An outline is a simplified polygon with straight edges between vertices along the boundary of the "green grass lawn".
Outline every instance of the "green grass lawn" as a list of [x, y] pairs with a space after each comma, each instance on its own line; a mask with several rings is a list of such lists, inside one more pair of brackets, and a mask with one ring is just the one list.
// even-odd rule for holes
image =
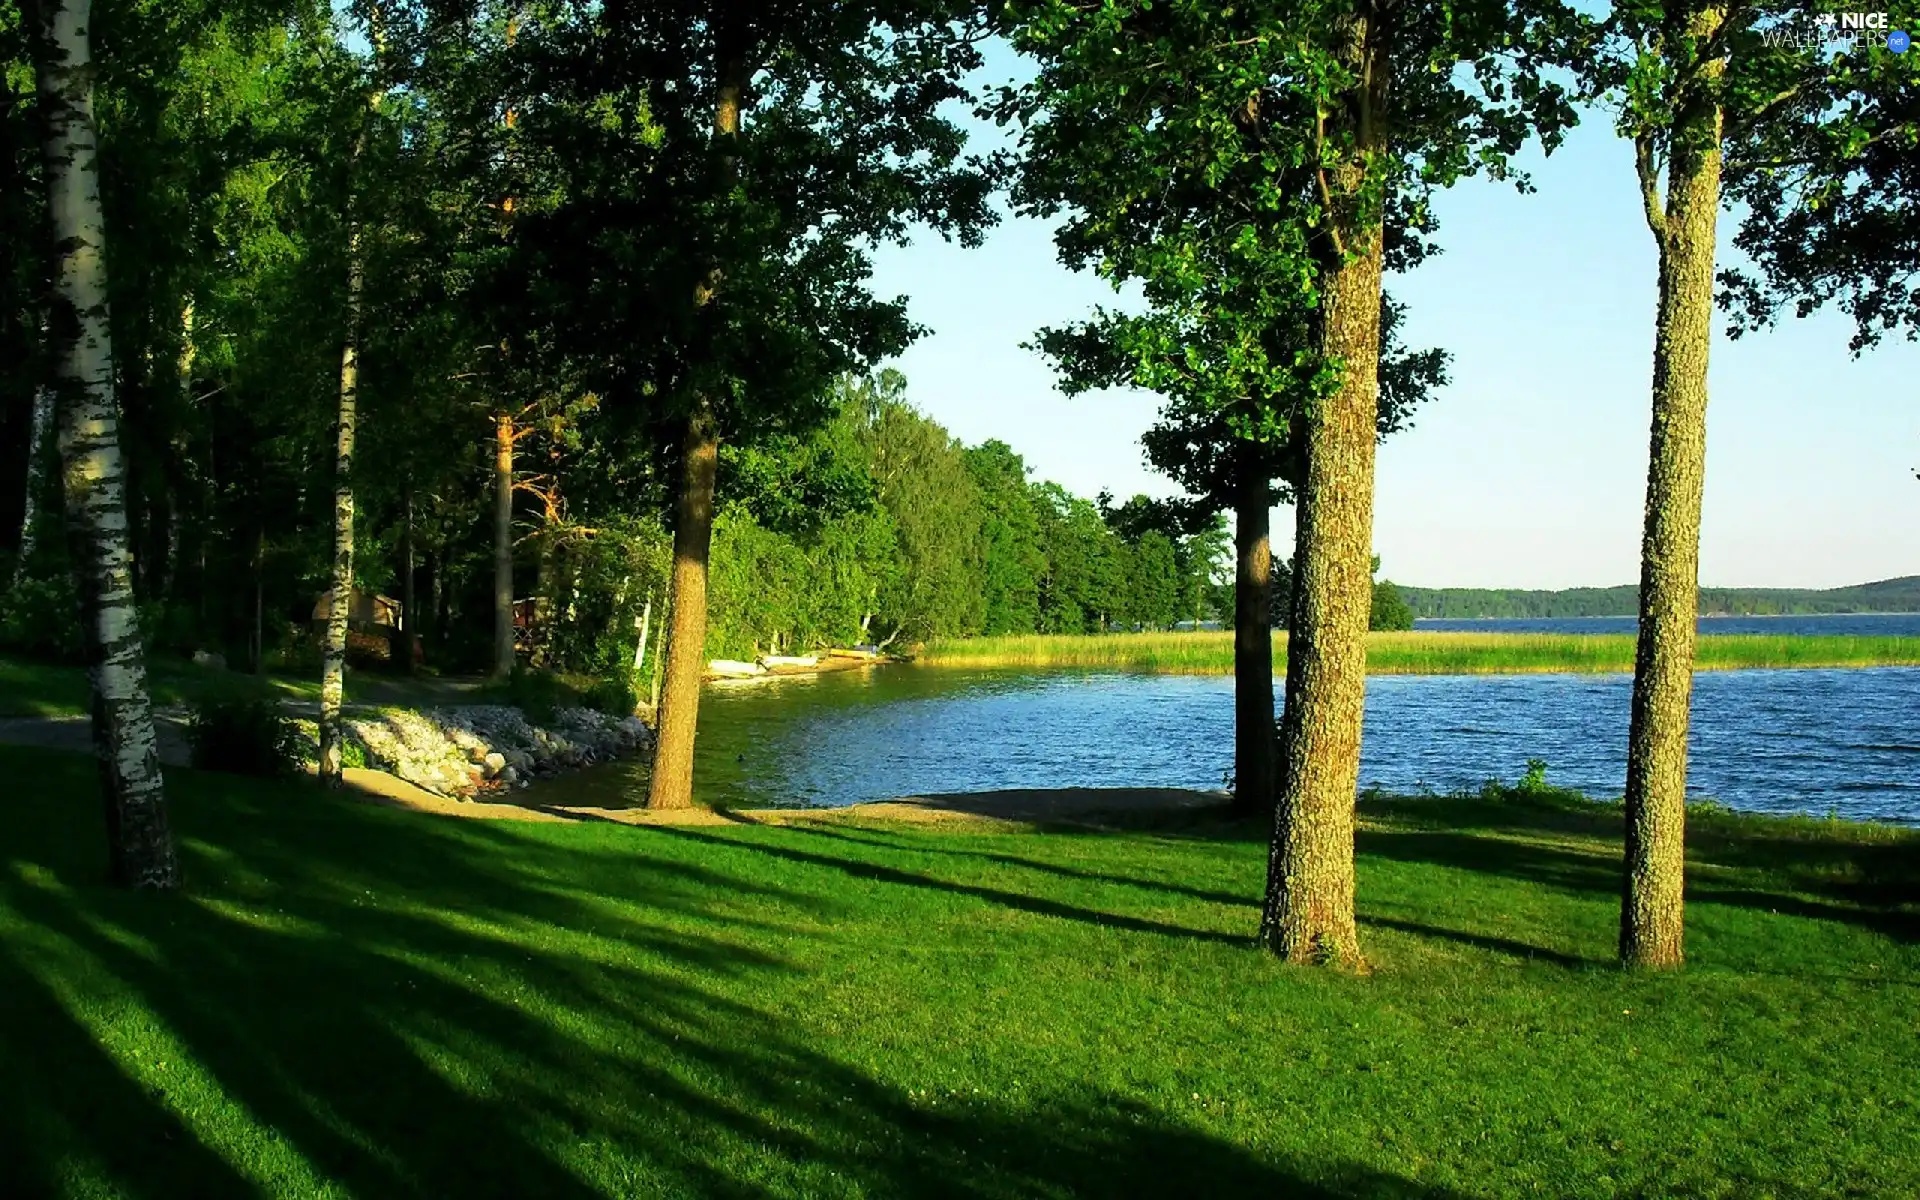
[[[1202, 631], [1087, 635], [1029, 635], [936, 640], [923, 647], [914, 660], [925, 665], [976, 668], [1101, 668], [1169, 673], [1230, 674], [1234, 664], [1231, 632]], [[1636, 642], [1631, 634], [1539, 634], [1417, 631], [1371, 633], [1368, 638], [1368, 671], [1377, 674], [1456, 674], [1538, 672], [1631, 672]], [[1698, 669], [1920, 665], [1920, 637], [1827, 635], [1713, 635], [1696, 639]], [[1276, 667], [1285, 663], [1286, 634], [1276, 633], [1274, 640]]]
[[1360, 979], [1283, 966], [1249, 948], [1266, 850], [1252, 827], [1200, 824], [1126, 832], [986, 832], [844, 824], [660, 828], [495, 823], [413, 815], [326, 797], [305, 783], [274, 786], [177, 770], [169, 778], [190, 890], [182, 896], [124, 895], [99, 885], [102, 836], [90, 762], [79, 756], [0, 746], [11, 802], [0, 844], [0, 1195], [731, 1196], [1912, 1196], [1920, 1192], [1920, 915], [1916, 836], [1868, 826], [1703, 816], [1693, 823], [1689, 970], [1663, 978], [1611, 967], [1617, 904], [1618, 813], [1549, 800], [1420, 800], [1368, 804], [1359, 864], [1363, 936], [1377, 973]]
[[[248, 695], [299, 701], [318, 701], [319, 674], [296, 676], [275, 673], [262, 677], [239, 671], [198, 666], [187, 660], [161, 657], [149, 659], [149, 690], [155, 704], [165, 706], [186, 703], [216, 695]], [[0, 654], [0, 717], [58, 717], [83, 715], [89, 711], [91, 688], [84, 668], [68, 664], [45, 663]], [[504, 702], [505, 686], [482, 689], [469, 680], [390, 675], [348, 668], [347, 702], [405, 706], [444, 703]]]
[[[92, 701], [86, 669], [68, 664], [48, 663], [0, 655], [0, 717], [60, 717], [86, 714]], [[198, 666], [187, 660], [160, 658], [148, 662], [149, 690], [155, 705], [167, 706], [187, 702], [217, 693], [275, 696], [293, 699], [318, 699], [319, 685], [317, 677], [310, 680], [273, 675], [258, 677], [245, 673]]]

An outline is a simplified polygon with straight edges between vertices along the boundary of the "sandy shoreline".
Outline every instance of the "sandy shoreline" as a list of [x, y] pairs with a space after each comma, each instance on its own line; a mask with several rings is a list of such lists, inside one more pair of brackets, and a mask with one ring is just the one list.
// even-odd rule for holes
[[[1214, 808], [1227, 804], [1227, 792], [1166, 788], [1095, 788], [1019, 789], [906, 796], [836, 808], [687, 809], [662, 811], [634, 808], [526, 804], [480, 797], [467, 801], [437, 795], [385, 771], [347, 767], [342, 775], [353, 798], [387, 807], [461, 818], [554, 822], [602, 822], [635, 825], [779, 824], [843, 820], [878, 820], [917, 823], [966, 822], [1053, 823]], [[53, 719], [0, 720], [0, 740], [83, 753], [92, 752], [90, 723], [83, 718]], [[164, 764], [183, 767], [187, 758], [183, 722], [168, 716], [157, 721]]]

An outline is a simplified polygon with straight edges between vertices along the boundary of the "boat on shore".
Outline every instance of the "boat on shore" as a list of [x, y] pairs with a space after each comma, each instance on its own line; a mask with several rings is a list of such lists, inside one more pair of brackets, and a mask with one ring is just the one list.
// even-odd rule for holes
[[771, 671], [786, 669], [811, 669], [818, 666], [820, 659], [818, 655], [791, 656], [766, 655], [757, 661]]
[[746, 682], [782, 677], [811, 676], [866, 667], [883, 660], [881, 653], [863, 648], [853, 649], [834, 648], [820, 654], [798, 655], [765, 655], [752, 662], [737, 660], [711, 660], [708, 665], [705, 678], [710, 682]]

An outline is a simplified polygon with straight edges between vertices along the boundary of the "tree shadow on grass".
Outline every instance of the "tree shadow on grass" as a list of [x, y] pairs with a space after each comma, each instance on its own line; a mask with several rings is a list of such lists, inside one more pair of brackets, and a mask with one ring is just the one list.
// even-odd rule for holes
[[961, 850], [932, 844], [923, 839], [892, 837], [872, 831], [794, 824], [787, 828], [807, 835], [833, 839], [879, 849], [966, 859], [1023, 869], [1070, 880], [1110, 884], [1180, 896], [1213, 904], [1258, 907], [1259, 897], [1198, 888], [1163, 880], [1155, 880], [1072, 867], [1000, 852]]
[[1431, 924], [1362, 913], [1358, 919], [1361, 926], [1391, 929], [1423, 938], [1447, 941], [1498, 954], [1531, 961], [1538, 961], [1572, 969], [1600, 965], [1596, 960], [1551, 949], [1515, 939], [1446, 928]]
[[[1391, 1174], [1336, 1161], [1284, 1162], [1256, 1156], [1123, 1095], [1064, 1079], [1029, 1100], [956, 1095], [934, 1104], [822, 1050], [819, 1034], [772, 1001], [800, 968], [770, 950], [769, 931], [833, 917], [832, 880], [850, 864], [805, 853], [778, 885], [731, 870], [698, 839], [581, 826], [558, 836], [344, 805], [303, 784], [262, 803], [262, 789], [177, 774], [172, 796], [193, 893], [133, 896], [94, 885], [86, 845], [99, 836], [97, 805], [77, 806], [79, 777], [15, 811], [31, 832], [0, 849], [0, 925], [23, 935], [0, 945], [5, 1081], [0, 1083], [1, 1177], [25, 1194], [59, 1193], [69, 1163], [89, 1163], [112, 1190], [156, 1197], [300, 1192], [329, 1184], [378, 1196], [830, 1195], [1006, 1197], [1164, 1193], [1322, 1197], [1439, 1195]], [[102, 1024], [122, 1043], [160, 1034], [180, 1045], [205, 1083], [197, 1095], [153, 1095], [99, 1039]], [[213, 1124], [225, 1151], [195, 1135]], [[888, 882], [933, 886], [912, 874]]]
[[747, 842], [707, 834], [685, 827], [661, 825], [640, 827], [650, 833], [743, 850], [799, 864], [829, 868], [857, 878], [975, 898], [1019, 911], [1139, 933], [1235, 945], [1249, 944], [1249, 938], [1090, 909], [1039, 896], [937, 878], [854, 857], [842, 857], [767, 843]]
[[91, 1179], [113, 1179], [133, 1194], [225, 1196], [253, 1196], [255, 1187], [195, 1136], [152, 1088], [132, 1078], [46, 984], [24, 966], [4, 940], [0, 940], [0, 1179], [0, 1195], [12, 1197], [48, 1196], [81, 1189]]
[[[1712, 816], [1689, 820], [1686, 902], [1766, 911], [1850, 924], [1903, 941], [1920, 941], [1920, 838], [1901, 833], [1879, 834], [1843, 824], [1825, 830], [1810, 822]], [[1549, 887], [1571, 895], [1615, 896], [1621, 889], [1620, 817], [1605, 810], [1584, 813], [1528, 804], [1482, 806], [1465, 831], [1436, 828], [1438, 814], [1427, 815], [1415, 826], [1376, 825], [1358, 832], [1355, 846], [1360, 854], [1402, 862], [1421, 862], [1490, 874]], [[1542, 834], [1585, 835], [1589, 849], [1529, 840]], [[1491, 819], [1510, 807], [1512, 818], [1500, 825]]]

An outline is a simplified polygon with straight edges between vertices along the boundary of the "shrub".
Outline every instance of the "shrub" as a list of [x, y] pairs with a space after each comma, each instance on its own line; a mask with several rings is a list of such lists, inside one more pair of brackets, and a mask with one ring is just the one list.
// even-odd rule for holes
[[203, 649], [222, 651], [223, 647], [203, 636], [197, 612], [193, 607], [179, 603], [169, 604], [152, 601], [140, 606], [140, 625], [143, 642], [148, 652], [184, 656]]
[[268, 664], [279, 670], [301, 674], [313, 674], [319, 671], [321, 660], [319, 640], [311, 628], [298, 623], [288, 622], [283, 627], [278, 645], [268, 654]]
[[349, 629], [346, 636], [346, 660], [349, 665], [359, 667], [384, 667], [392, 661], [392, 643], [385, 633], [374, 633]]
[[631, 675], [623, 673], [596, 681], [581, 698], [585, 706], [610, 716], [623, 718], [633, 716], [638, 709], [639, 695], [636, 684]]
[[193, 767], [263, 777], [280, 777], [296, 772], [300, 759], [300, 736], [295, 725], [271, 699], [230, 696], [202, 700], [195, 705], [187, 727]]
[[531, 724], [540, 725], [552, 723], [556, 709], [574, 699], [572, 691], [559, 677], [548, 671], [530, 668], [517, 664], [507, 681], [507, 701], [520, 709]]
[[1544, 759], [1532, 758], [1527, 761], [1524, 774], [1516, 785], [1516, 790], [1528, 794], [1539, 794], [1552, 790], [1547, 783], [1546, 776], [1548, 765]]
[[22, 580], [19, 585], [0, 593], [0, 646], [34, 658], [76, 663], [86, 661], [86, 643], [79, 602], [71, 577], [63, 573], [51, 578]]

